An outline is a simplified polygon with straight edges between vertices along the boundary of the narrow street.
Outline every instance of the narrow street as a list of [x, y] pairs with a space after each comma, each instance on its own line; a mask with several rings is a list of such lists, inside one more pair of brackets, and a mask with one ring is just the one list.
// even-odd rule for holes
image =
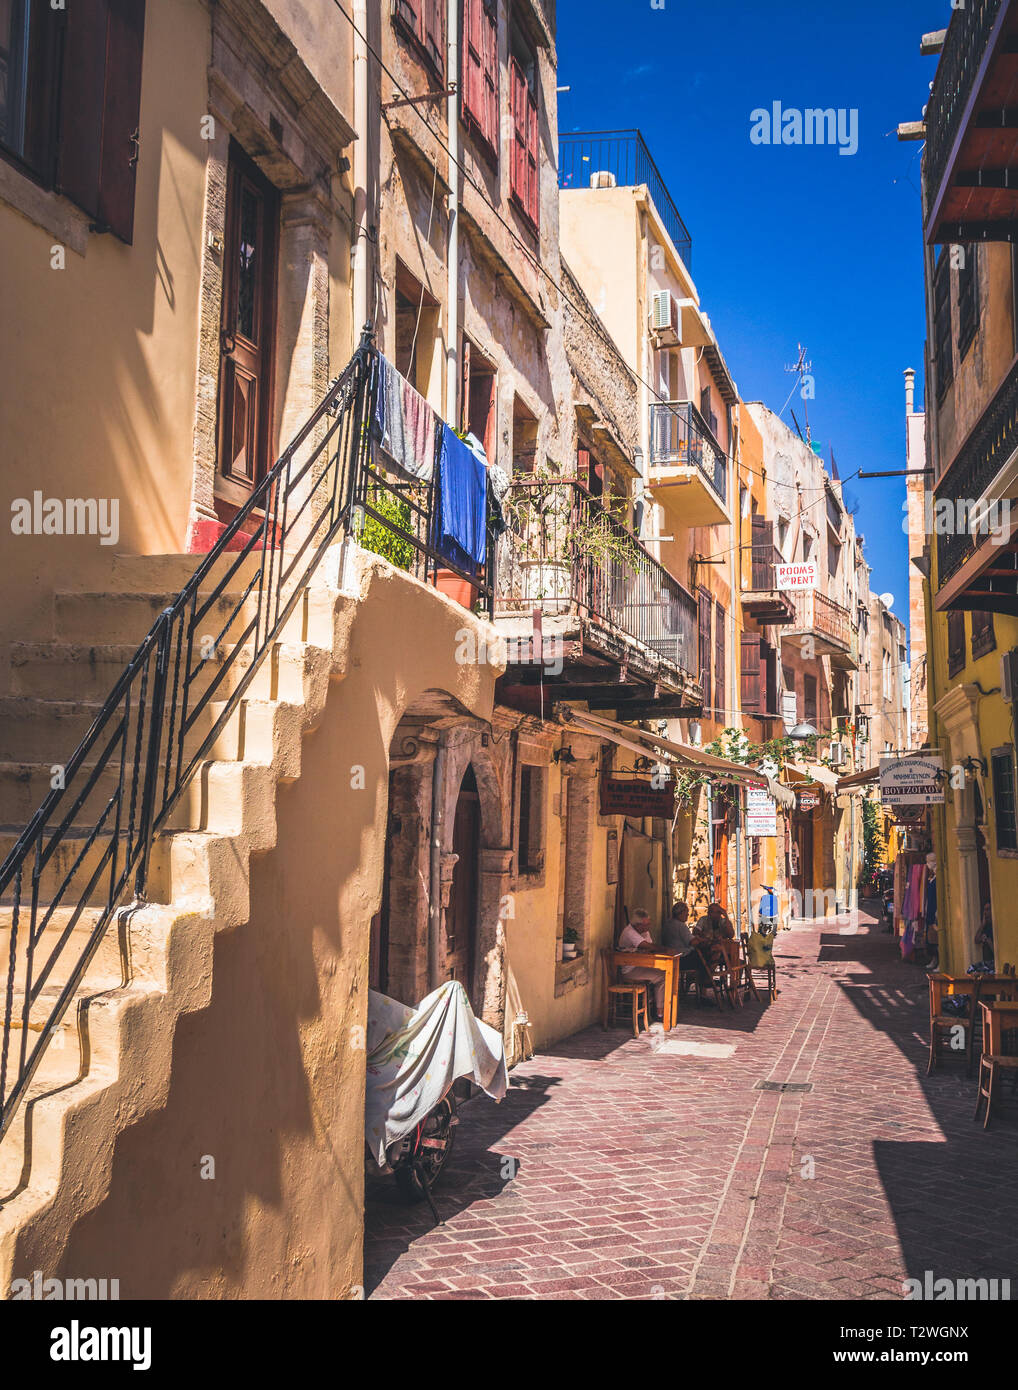
[[[404, 1207], [389, 1181], [369, 1192], [365, 1255], [367, 1298], [608, 1299], [616, 1298], [901, 1299], [905, 1277], [1009, 1278], [1018, 1270], [1018, 1196], [996, 1178], [1013, 1163], [1016, 1117], [1006, 1096], [988, 1133], [972, 1121], [976, 1082], [964, 1075], [964, 1061], [951, 1059], [926, 1078], [927, 982], [923, 971], [901, 961], [896, 943], [864, 914], [858, 935], [814, 922], [801, 923], [778, 939], [779, 998], [738, 1011], [687, 1008], [669, 1037], [590, 1028], [516, 1068], [502, 1106], [481, 1097], [463, 1108], [453, 1161], [435, 1193], [446, 1225], [434, 1227], [426, 1207]], [[762, 1082], [804, 1084], [803, 1092], [759, 1089]]]

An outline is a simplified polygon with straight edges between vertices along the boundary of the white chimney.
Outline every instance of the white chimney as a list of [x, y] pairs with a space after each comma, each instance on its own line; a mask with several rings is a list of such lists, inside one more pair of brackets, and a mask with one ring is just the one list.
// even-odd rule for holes
[[910, 368], [904, 371], [906, 404], [906, 414], [910, 416], [914, 411], [915, 370]]

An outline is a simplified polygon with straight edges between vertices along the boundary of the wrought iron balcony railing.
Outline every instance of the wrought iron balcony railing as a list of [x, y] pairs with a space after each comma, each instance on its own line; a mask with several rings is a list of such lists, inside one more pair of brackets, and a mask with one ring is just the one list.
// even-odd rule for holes
[[[659, 216], [684, 264], [689, 268], [691, 263], [691, 236], [638, 129], [606, 132], [582, 132], [559, 135], [559, 188], [572, 189], [605, 186], [631, 187], [646, 185]], [[592, 182], [594, 176], [603, 176], [604, 183]]]
[[540, 609], [550, 615], [577, 614], [600, 626], [620, 631], [691, 678], [695, 667], [697, 623], [696, 604], [691, 594], [661, 566], [628, 529], [573, 480], [514, 481], [509, 509], [512, 529], [503, 540], [498, 572], [496, 615]]
[[[994, 479], [1018, 448], [1018, 361], [1002, 383], [951, 463], [935, 486], [935, 528], [937, 532], [938, 587], [953, 575], [976, 549], [987, 532], [969, 524], [971, 509], [983, 498]], [[940, 530], [939, 519], [943, 512], [945, 529]], [[941, 504], [950, 501], [950, 511]]]
[[954, 9], [936, 72], [925, 116], [926, 139], [925, 156], [925, 180], [929, 211], [937, 196], [959, 133], [965, 108], [1001, 7], [1008, 0], [966, 0], [965, 4]]
[[699, 411], [690, 401], [656, 402], [651, 405], [651, 465], [661, 467], [695, 465], [721, 502], [727, 506], [727, 457]]

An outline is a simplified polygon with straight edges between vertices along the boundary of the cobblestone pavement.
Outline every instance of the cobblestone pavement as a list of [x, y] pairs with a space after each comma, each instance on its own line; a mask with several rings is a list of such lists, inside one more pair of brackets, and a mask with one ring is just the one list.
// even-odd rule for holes
[[[779, 998], [738, 1011], [686, 1008], [668, 1037], [589, 1028], [513, 1070], [509, 1095], [498, 1107], [483, 1096], [462, 1109], [454, 1156], [435, 1193], [445, 1225], [434, 1226], [426, 1207], [403, 1206], [390, 1179], [371, 1184], [367, 1211], [365, 1282], [369, 1298], [508, 1299], [734, 1298], [739, 1299], [901, 1299], [904, 1278], [1009, 1278], [1018, 1293], [1018, 1196], [1011, 1178], [1018, 1135], [1018, 1101], [1005, 1097], [989, 1131], [972, 1122], [976, 1082], [965, 1075], [963, 1058], [950, 1058], [926, 1078], [927, 984], [923, 971], [901, 961], [894, 941], [867, 919], [858, 934], [843, 934], [834, 924], [803, 923], [778, 938]], [[807, 1084], [806, 1092], [759, 1090], [761, 1081]]]

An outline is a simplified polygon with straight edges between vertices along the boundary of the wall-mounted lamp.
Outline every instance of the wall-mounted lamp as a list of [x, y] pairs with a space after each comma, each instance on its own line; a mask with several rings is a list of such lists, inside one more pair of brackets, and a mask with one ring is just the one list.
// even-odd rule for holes
[[974, 757], [970, 755], [961, 760], [961, 765], [967, 774], [974, 774], [977, 766], [982, 776], [986, 777], [988, 774], [988, 763], [986, 759], [981, 757]]
[[572, 764], [578, 761], [570, 748], [562, 747], [553, 751], [553, 760], [557, 763]]

